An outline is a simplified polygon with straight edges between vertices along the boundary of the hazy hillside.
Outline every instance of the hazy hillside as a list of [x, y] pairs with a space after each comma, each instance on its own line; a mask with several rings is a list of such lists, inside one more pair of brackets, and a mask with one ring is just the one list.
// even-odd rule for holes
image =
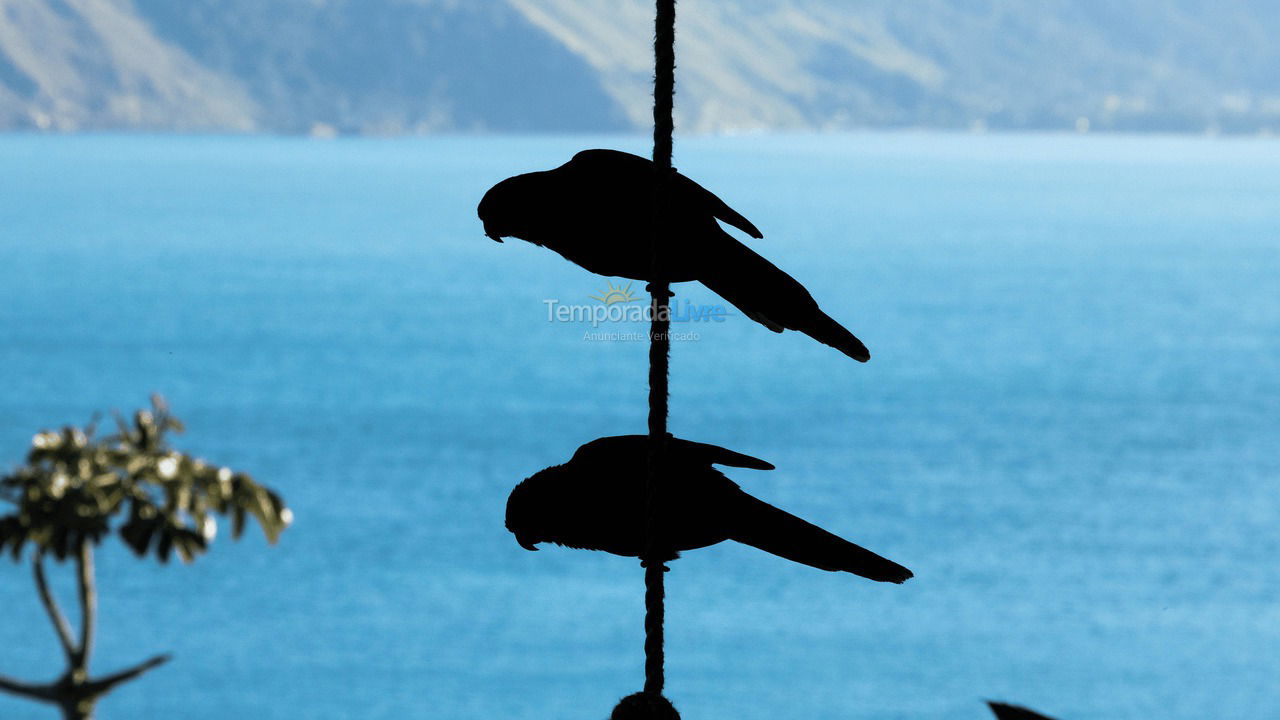
[[[649, 119], [651, 0], [0, 0], [0, 128], [196, 130], [381, 133], [449, 131], [569, 131], [643, 128]], [[678, 119], [683, 130], [897, 126], [1024, 128], [1099, 128], [1251, 132], [1280, 127], [1280, 4], [1270, 0], [753, 0], [681, 0]]]

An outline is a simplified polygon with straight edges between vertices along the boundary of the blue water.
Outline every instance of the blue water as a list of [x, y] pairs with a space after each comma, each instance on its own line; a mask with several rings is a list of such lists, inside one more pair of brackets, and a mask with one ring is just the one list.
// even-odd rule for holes
[[[687, 718], [986, 718], [980, 698], [1006, 698], [1067, 718], [1237, 718], [1280, 706], [1280, 493], [1280, 140], [1248, 139], [872, 134], [680, 140], [676, 164], [723, 195], [767, 234], [752, 245], [805, 283], [828, 311], [866, 340], [875, 357], [864, 367], [794, 332], [778, 337], [740, 316], [694, 325], [673, 351], [672, 430], [772, 460], [777, 472], [731, 471], [747, 490], [911, 566], [918, 577], [900, 588], [814, 571], [738, 545], [689, 553], [668, 576], [668, 692]], [[606, 283], [538, 247], [485, 240], [473, 210], [484, 188], [508, 174], [556, 165], [583, 146], [645, 150], [643, 138], [450, 138], [403, 140], [0, 136], [0, 457], [5, 468], [20, 462], [33, 431], [141, 405], [161, 391], [190, 428], [179, 446], [250, 473], [286, 496], [297, 521], [274, 548], [254, 534], [236, 544], [224, 535], [191, 567], [135, 561], [114, 539], [100, 554], [99, 672], [172, 650], [175, 661], [103, 700], [101, 718], [598, 719], [641, 682], [641, 571], [632, 559], [554, 548], [527, 554], [502, 527], [503, 504], [511, 485], [595, 436], [644, 431], [644, 345], [583, 339], [589, 325], [548, 322], [545, 300], [590, 304]], [[0, 674], [49, 679], [61, 659], [24, 567], [0, 562]], [[0, 697], [0, 717], [53, 717], [49, 710]], [[710, 305], [717, 298], [699, 287], [680, 286], [678, 299]]]

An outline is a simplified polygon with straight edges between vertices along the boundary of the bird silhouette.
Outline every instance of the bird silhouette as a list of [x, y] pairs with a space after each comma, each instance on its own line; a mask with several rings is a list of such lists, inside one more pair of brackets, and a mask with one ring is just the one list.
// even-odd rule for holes
[[986, 701], [990, 709], [998, 720], [1052, 720], [1054, 719], [1023, 707], [999, 702], [990, 701]]
[[[765, 461], [712, 445], [668, 437], [665, 472], [658, 474], [654, 497], [659, 506], [660, 525], [655, 531], [654, 555], [664, 561], [677, 558], [680, 552], [733, 540], [821, 570], [849, 572], [876, 581], [901, 583], [913, 576], [910, 570], [756, 498], [713, 468], [713, 464], [770, 471], [774, 467]], [[506, 510], [506, 525], [521, 546], [532, 551], [542, 542], [638, 557], [645, 552], [647, 535], [646, 492], [648, 437], [630, 435], [600, 438], [580, 446], [568, 462], [545, 469], [519, 483], [510, 494]]]
[[861, 340], [823, 312], [803, 285], [730, 235], [716, 221], [722, 221], [757, 239], [764, 236], [754, 225], [712, 193], [678, 172], [671, 172], [658, 249], [661, 259], [661, 277], [654, 274], [652, 251], [655, 223], [655, 201], [660, 175], [651, 160], [620, 151], [597, 149], [578, 152], [569, 162], [552, 170], [522, 174], [499, 182], [484, 195], [477, 209], [486, 235], [500, 243], [503, 237], [516, 237], [550, 249], [586, 269], [599, 274], [653, 282], [699, 281], [751, 318], [775, 332], [797, 330], [863, 363], [871, 357]]

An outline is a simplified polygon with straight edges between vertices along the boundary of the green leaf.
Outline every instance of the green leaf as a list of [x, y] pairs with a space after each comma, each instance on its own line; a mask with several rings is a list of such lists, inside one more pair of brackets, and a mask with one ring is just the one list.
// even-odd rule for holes
[[170, 556], [173, 544], [173, 536], [168, 527], [165, 526], [160, 529], [159, 539], [156, 545], [156, 555], [161, 563], [167, 563]]
[[180, 558], [185, 564], [189, 564], [195, 560], [195, 552], [193, 551], [191, 539], [184, 534], [175, 534], [174, 539], [174, 545]]
[[68, 527], [59, 525], [52, 528], [52, 536], [49, 542], [49, 545], [53, 551], [56, 558], [60, 561], [66, 559], [70, 545], [69, 540], [70, 530]]
[[15, 562], [20, 560], [24, 544], [28, 538], [27, 538], [26, 534], [10, 540], [10, 553], [12, 558]]
[[11, 515], [0, 518], [0, 553], [3, 553], [6, 545], [13, 543], [15, 551], [19, 551], [22, 544], [25, 540], [25, 531], [19, 522], [16, 515]]
[[245, 524], [246, 514], [244, 507], [238, 504], [232, 508], [232, 535], [233, 539], [239, 539], [242, 535]]
[[148, 547], [160, 523], [155, 518], [132, 517], [130, 521], [121, 526], [119, 531], [126, 544], [140, 557], [145, 556]]

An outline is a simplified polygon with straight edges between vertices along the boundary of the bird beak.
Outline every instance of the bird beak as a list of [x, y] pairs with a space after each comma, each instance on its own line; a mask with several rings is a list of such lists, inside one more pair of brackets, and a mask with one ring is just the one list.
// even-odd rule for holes
[[529, 551], [538, 551], [536, 544], [527, 540], [521, 535], [517, 534], [516, 538], [519, 545]]
[[499, 236], [492, 234], [487, 234], [487, 236], [496, 242], [501, 243], [503, 243], [503, 241]]

